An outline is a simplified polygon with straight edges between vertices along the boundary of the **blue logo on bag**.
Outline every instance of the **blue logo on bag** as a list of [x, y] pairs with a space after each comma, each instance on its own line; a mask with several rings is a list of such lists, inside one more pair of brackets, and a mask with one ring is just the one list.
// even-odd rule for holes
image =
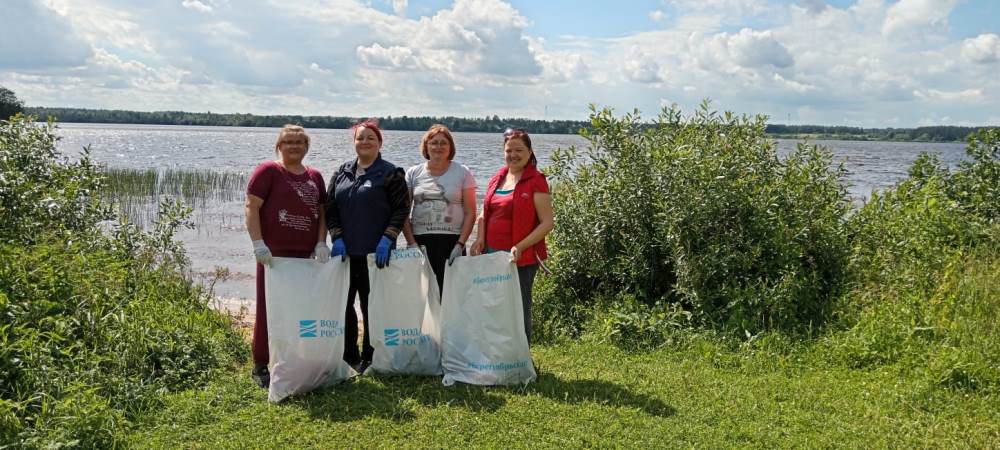
[[400, 336], [399, 329], [392, 329], [386, 328], [388, 329], [384, 329], [385, 345], [388, 346], [399, 346], [399, 340]]
[[399, 260], [410, 259], [423, 258], [424, 256], [423, 252], [418, 248], [408, 248], [406, 249], [399, 249], [393, 250], [392, 255], [392, 259]]
[[481, 371], [500, 372], [528, 367], [528, 360], [520, 360], [522, 361], [498, 362], [485, 362], [481, 363], [471, 362], [467, 363], [469, 368]]
[[425, 345], [431, 341], [431, 336], [422, 334], [420, 328], [405, 328], [403, 329], [389, 328], [384, 329], [385, 346], [402, 346]]
[[299, 338], [332, 338], [344, 335], [345, 330], [343, 325], [335, 320], [299, 320]]
[[310, 337], [317, 337], [317, 320], [299, 320], [299, 336], [303, 338]]

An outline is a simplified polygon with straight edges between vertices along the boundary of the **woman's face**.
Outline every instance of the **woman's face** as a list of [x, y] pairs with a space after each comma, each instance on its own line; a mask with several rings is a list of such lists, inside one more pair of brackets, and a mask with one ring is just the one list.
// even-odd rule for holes
[[443, 133], [438, 133], [427, 141], [427, 151], [430, 160], [438, 162], [447, 160], [451, 151], [451, 147], [450, 143]]
[[300, 133], [287, 133], [278, 141], [278, 150], [283, 162], [295, 164], [301, 163], [308, 151], [306, 137]]
[[521, 170], [528, 165], [532, 154], [532, 152], [520, 138], [510, 138], [504, 145], [505, 162], [508, 168], [512, 170]]
[[356, 129], [354, 142], [356, 151], [358, 157], [366, 160], [376, 158], [379, 152], [381, 145], [374, 131], [366, 127], [360, 127]]

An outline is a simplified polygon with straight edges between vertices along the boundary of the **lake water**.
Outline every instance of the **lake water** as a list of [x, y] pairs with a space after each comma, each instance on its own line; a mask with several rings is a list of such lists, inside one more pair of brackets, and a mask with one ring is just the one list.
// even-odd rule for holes
[[[76, 155], [85, 146], [90, 146], [92, 159], [112, 167], [143, 169], [194, 169], [224, 172], [249, 173], [258, 163], [273, 158], [277, 128], [203, 127], [136, 125], [75, 124], [59, 124], [59, 150], [68, 155]], [[180, 237], [186, 246], [195, 276], [205, 280], [211, 279], [216, 267], [229, 268], [231, 277], [215, 286], [216, 294], [238, 304], [254, 297], [254, 261], [243, 221], [242, 200], [222, 201], [195, 211], [197, 229], [184, 231]], [[844, 162], [852, 197], [859, 201], [868, 197], [873, 189], [885, 189], [905, 177], [909, 166], [922, 151], [937, 152], [944, 163], [953, 166], [965, 158], [964, 144], [839, 141], [814, 141], [833, 151], [837, 162]], [[476, 176], [480, 199], [487, 180], [502, 164], [502, 136], [498, 133], [454, 133], [457, 151], [455, 160], [469, 167]], [[328, 179], [338, 165], [354, 157], [353, 142], [349, 130], [310, 129], [311, 147], [305, 163], [318, 169]], [[386, 130], [384, 134], [383, 158], [400, 166], [407, 167], [422, 162], [418, 144], [424, 132]], [[586, 145], [586, 140], [574, 135], [532, 135], [532, 143], [542, 166], [547, 165], [554, 148]], [[794, 149], [798, 141], [777, 140], [778, 152], [784, 156]]]

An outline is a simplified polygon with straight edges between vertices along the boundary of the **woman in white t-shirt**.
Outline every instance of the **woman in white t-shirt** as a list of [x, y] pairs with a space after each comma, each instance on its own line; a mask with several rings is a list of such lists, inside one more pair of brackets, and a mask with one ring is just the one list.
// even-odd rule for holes
[[455, 258], [465, 253], [465, 245], [472, 230], [476, 215], [476, 185], [473, 175], [467, 167], [452, 161], [455, 154], [454, 140], [448, 128], [440, 124], [435, 124], [427, 131], [421, 140], [421, 152], [427, 162], [410, 167], [406, 172], [405, 178], [412, 200], [412, 209], [403, 231], [409, 246], [424, 246], [440, 288], [442, 288], [446, 261], [450, 265]]

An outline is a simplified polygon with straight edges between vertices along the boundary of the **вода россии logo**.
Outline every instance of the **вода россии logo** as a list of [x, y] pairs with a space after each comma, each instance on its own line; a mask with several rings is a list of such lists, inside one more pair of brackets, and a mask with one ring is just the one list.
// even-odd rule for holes
[[299, 338], [330, 338], [343, 335], [345, 331], [344, 326], [335, 320], [299, 320]]
[[386, 328], [384, 329], [385, 345], [388, 346], [398, 346], [400, 336], [399, 329], [394, 329]]
[[420, 328], [405, 328], [401, 329], [393, 328], [385, 328], [384, 335], [385, 346], [402, 346], [425, 345], [431, 341], [431, 336], [421, 333]]
[[299, 337], [317, 337], [317, 320], [299, 320]]

